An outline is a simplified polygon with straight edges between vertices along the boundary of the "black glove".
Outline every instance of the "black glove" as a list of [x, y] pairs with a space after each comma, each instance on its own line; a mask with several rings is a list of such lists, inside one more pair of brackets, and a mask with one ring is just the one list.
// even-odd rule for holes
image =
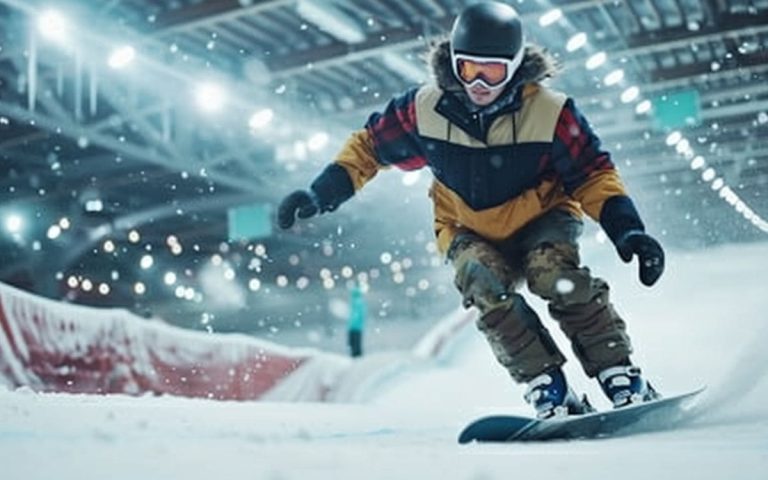
[[335, 163], [328, 166], [313, 182], [309, 190], [299, 190], [295, 191], [283, 199], [278, 208], [278, 224], [281, 229], [289, 229], [295, 222], [296, 217], [303, 219], [309, 218], [321, 213], [331, 212], [335, 210], [344, 202], [353, 196], [355, 192], [352, 180], [344, 167]]
[[664, 252], [660, 244], [652, 237], [644, 232], [635, 230], [636, 231], [629, 231], [616, 240], [615, 245], [622, 260], [626, 263], [630, 262], [635, 254], [639, 257], [639, 276], [642, 283], [647, 286], [652, 286], [660, 277], [664, 270], [665, 259]]
[[278, 224], [281, 229], [288, 229], [294, 225], [296, 217], [303, 219], [309, 218], [316, 215], [321, 211], [316, 196], [312, 192], [305, 190], [298, 190], [293, 192], [283, 199], [278, 208]]

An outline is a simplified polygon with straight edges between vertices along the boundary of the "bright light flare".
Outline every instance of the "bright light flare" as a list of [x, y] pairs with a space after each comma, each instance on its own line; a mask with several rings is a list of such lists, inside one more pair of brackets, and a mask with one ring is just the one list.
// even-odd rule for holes
[[330, 137], [327, 133], [323, 132], [318, 132], [310, 137], [307, 142], [307, 148], [311, 151], [320, 151], [328, 145]]
[[110, 55], [108, 61], [108, 65], [112, 68], [117, 70], [125, 68], [133, 62], [136, 56], [136, 50], [131, 46], [127, 45], [116, 48]]
[[151, 255], [147, 254], [140, 259], [140, 267], [145, 270], [147, 270], [151, 268], [154, 264], [154, 259]]
[[47, 238], [53, 240], [57, 238], [61, 235], [62, 231], [61, 227], [59, 225], [55, 224], [55, 225], [50, 226], [47, 232]]
[[264, 128], [269, 125], [272, 121], [274, 117], [274, 112], [272, 109], [266, 108], [253, 113], [249, 120], [249, 126], [251, 130], [259, 130]]
[[174, 285], [177, 281], [177, 275], [173, 272], [170, 271], [165, 273], [164, 278], [164, 283], [169, 286]]
[[20, 215], [16, 214], [11, 214], [6, 217], [5, 222], [5, 227], [8, 232], [12, 234], [16, 234], [20, 233], [24, 226], [24, 220]]
[[53, 41], [61, 43], [67, 43], [70, 27], [69, 22], [66, 17], [56, 10], [47, 10], [42, 13], [38, 19], [37, 23], [38, 31], [46, 38]]
[[223, 87], [212, 83], [200, 84], [195, 91], [195, 97], [199, 108], [203, 111], [209, 113], [213, 113], [222, 110], [227, 100], [227, 94]]

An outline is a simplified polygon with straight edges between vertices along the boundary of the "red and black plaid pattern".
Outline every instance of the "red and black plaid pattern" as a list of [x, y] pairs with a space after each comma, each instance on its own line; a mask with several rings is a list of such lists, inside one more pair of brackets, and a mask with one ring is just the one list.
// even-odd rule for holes
[[609, 170], [615, 168], [609, 153], [602, 149], [600, 140], [596, 135], [586, 119], [575, 106], [572, 100], [568, 99], [561, 111], [555, 131], [551, 153], [548, 161], [563, 182], [566, 193], [570, 194], [583, 184], [592, 173], [599, 170]]
[[371, 115], [365, 126], [373, 141], [378, 161], [384, 165], [392, 165], [404, 170], [415, 170], [423, 167], [427, 164], [427, 160], [422, 149], [422, 144], [417, 131], [415, 105], [415, 98], [418, 88], [414, 88], [390, 101], [383, 113], [375, 113]]

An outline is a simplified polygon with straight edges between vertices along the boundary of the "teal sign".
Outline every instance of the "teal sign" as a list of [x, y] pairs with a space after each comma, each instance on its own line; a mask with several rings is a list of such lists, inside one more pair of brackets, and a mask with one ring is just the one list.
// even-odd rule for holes
[[249, 240], [267, 237], [272, 234], [271, 208], [270, 204], [254, 204], [235, 207], [228, 210], [228, 220], [229, 240], [234, 241]]
[[700, 96], [697, 90], [691, 89], [665, 93], [651, 99], [654, 125], [657, 129], [668, 130], [694, 126], [700, 124]]

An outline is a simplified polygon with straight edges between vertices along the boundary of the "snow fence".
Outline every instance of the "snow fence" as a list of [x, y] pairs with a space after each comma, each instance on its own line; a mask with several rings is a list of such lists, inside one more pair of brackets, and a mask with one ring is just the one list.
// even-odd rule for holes
[[136, 316], [125, 310], [84, 307], [46, 299], [0, 284], [0, 383], [12, 388], [27, 387], [35, 391], [104, 394], [161, 394], [229, 400], [328, 401], [355, 401], [364, 399], [371, 386], [413, 363], [440, 356], [473, 318], [471, 313], [458, 310], [440, 323], [420, 341], [414, 351], [370, 355], [357, 360], [312, 349], [289, 348], [240, 334], [214, 334], [187, 330]]

